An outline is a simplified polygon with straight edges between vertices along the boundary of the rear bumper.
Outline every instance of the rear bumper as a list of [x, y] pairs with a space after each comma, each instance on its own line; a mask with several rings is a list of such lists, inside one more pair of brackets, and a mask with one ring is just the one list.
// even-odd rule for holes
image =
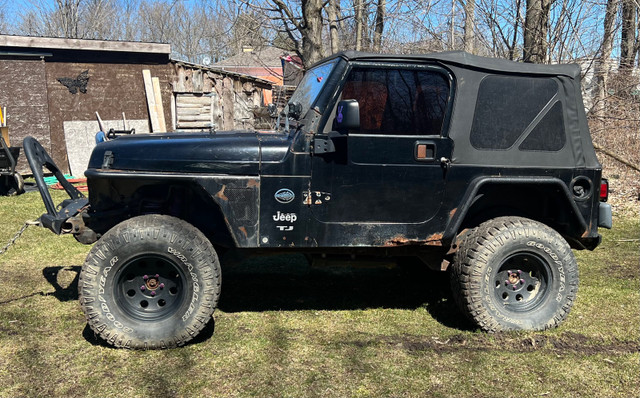
[[598, 226], [603, 228], [612, 229], [612, 210], [610, 204], [602, 202], [599, 203], [598, 222]]

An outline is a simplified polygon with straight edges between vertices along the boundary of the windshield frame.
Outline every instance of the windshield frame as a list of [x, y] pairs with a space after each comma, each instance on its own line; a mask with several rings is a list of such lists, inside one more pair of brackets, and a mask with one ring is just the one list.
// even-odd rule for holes
[[338, 58], [333, 58], [308, 70], [298, 85], [292, 96], [285, 107], [285, 114], [288, 113], [288, 105], [295, 102], [299, 102], [302, 107], [298, 120], [303, 119], [309, 110], [314, 107], [321, 96], [321, 92], [325, 87], [331, 76], [335, 71], [340, 59]]

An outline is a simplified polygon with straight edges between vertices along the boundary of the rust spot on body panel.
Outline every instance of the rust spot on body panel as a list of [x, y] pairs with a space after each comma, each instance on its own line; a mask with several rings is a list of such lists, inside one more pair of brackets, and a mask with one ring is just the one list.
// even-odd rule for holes
[[250, 188], [255, 188], [259, 186], [259, 180], [257, 179], [249, 179], [247, 182], [247, 187]]
[[223, 185], [221, 189], [215, 196], [216, 197], [226, 202], [228, 201], [228, 197], [224, 194], [225, 188], [226, 190], [226, 185]]
[[414, 239], [409, 239], [402, 235], [397, 235], [384, 243], [383, 246], [388, 247], [400, 246], [415, 245], [438, 246], [442, 246], [443, 233], [436, 233], [429, 236], [424, 240]]
[[243, 226], [238, 228], [244, 235], [246, 239], [247, 237], [248, 239], [248, 234], [246, 229], [247, 228]]
[[457, 211], [457, 208], [452, 209], [449, 213], [449, 220], [451, 220], [454, 216]]

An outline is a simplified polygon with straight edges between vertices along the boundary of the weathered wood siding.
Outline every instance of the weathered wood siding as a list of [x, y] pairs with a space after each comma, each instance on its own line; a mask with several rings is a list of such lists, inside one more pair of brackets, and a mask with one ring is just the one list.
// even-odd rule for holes
[[[32, 136], [39, 140], [45, 149], [51, 150], [50, 124], [47, 97], [47, 87], [45, 83], [45, 62], [40, 59], [26, 60], [28, 59], [14, 60], [0, 60], [0, 106], [8, 108], [6, 118], [12, 146], [22, 146], [22, 140], [27, 136]], [[19, 172], [25, 172], [30, 169], [22, 152], [17, 167]]]
[[180, 130], [194, 129], [203, 130], [213, 127], [217, 130], [251, 129], [256, 127], [256, 120], [253, 112], [255, 108], [265, 105], [263, 101], [263, 90], [270, 90], [272, 85], [235, 74], [231, 75], [208, 69], [185, 64], [179, 62], [174, 64], [174, 77], [172, 87], [175, 98], [175, 112], [176, 128]]

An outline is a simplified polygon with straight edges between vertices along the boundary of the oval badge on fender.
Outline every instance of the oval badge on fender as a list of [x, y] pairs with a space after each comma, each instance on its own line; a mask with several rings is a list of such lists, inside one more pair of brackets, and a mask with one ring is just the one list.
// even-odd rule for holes
[[291, 202], [295, 199], [295, 194], [289, 189], [281, 189], [276, 192], [274, 196], [276, 200], [280, 203], [286, 204]]

